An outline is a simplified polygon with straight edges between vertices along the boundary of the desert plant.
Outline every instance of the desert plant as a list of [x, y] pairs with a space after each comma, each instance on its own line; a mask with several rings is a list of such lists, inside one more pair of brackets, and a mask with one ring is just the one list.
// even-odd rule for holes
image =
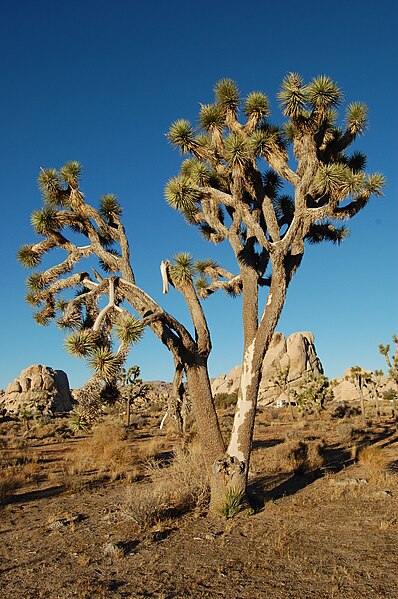
[[318, 377], [312, 376], [308, 377], [304, 385], [297, 394], [297, 402], [300, 410], [311, 411], [316, 410], [317, 412], [324, 408], [325, 402], [330, 401], [333, 397], [333, 391], [326, 376], [322, 375]]
[[384, 477], [386, 473], [386, 469], [388, 461], [384, 451], [381, 447], [373, 445], [365, 447], [358, 452], [358, 462], [366, 467], [371, 477], [376, 481], [378, 481]]
[[216, 408], [225, 409], [236, 405], [238, 397], [237, 391], [229, 393], [219, 393], [214, 396], [214, 400]]
[[297, 474], [303, 474], [306, 472], [319, 469], [324, 463], [323, 450], [323, 444], [319, 442], [309, 442], [302, 440], [287, 440], [282, 444], [277, 446], [276, 450], [277, 462], [278, 468]]
[[349, 375], [348, 374], [346, 378], [352, 382], [355, 386], [358, 391], [360, 401], [361, 409], [362, 420], [364, 425], [366, 424], [365, 405], [364, 400], [364, 395], [363, 391], [365, 382], [367, 375], [360, 366], [355, 366], [351, 367]]
[[140, 376], [140, 370], [139, 366], [135, 365], [127, 369], [122, 366], [117, 377], [117, 390], [122, 400], [126, 405], [126, 424], [129, 428], [131, 417], [131, 406], [135, 399], [140, 397], [144, 397], [148, 390], [148, 386], [144, 384]]
[[[168, 134], [169, 141], [189, 157], [181, 165], [181, 173], [167, 184], [165, 194], [170, 205], [183, 213], [188, 222], [197, 226], [207, 239], [216, 243], [228, 240], [237, 259], [237, 273], [233, 273], [210, 260], [195, 263], [188, 253], [177, 254], [173, 262], [166, 260], [161, 267], [165, 293], [170, 284], [184, 295], [195, 331], [193, 335], [137, 285], [131, 264], [129, 246], [121, 218], [122, 209], [114, 195], [102, 196], [98, 210], [87, 202], [80, 189], [81, 165], [70, 161], [59, 170], [43, 169], [38, 179], [44, 198], [44, 208], [32, 212], [32, 226], [42, 239], [36, 243], [24, 245], [18, 252], [19, 260], [28, 268], [37, 268], [45, 254], [56, 248], [64, 249], [68, 255], [63, 262], [29, 276], [27, 301], [38, 308], [34, 318], [41, 325], [56, 319], [60, 327], [72, 330], [67, 340], [67, 348], [73, 355], [86, 357], [94, 372], [108, 381], [114, 380], [133, 343], [140, 339], [145, 327], [149, 326], [172, 353], [175, 362], [185, 373], [212, 488], [212, 508], [223, 500], [226, 488], [246, 489], [262, 363], [286, 300], [287, 289], [302, 261], [305, 243], [331, 242], [340, 243], [348, 233], [346, 227], [338, 224], [356, 215], [367, 203], [371, 195], [381, 195], [384, 182], [382, 174], [364, 174], [365, 157], [357, 152], [350, 155], [347, 149], [366, 128], [367, 107], [359, 103], [350, 104], [346, 111], [344, 129], [337, 124], [337, 108], [342, 100], [340, 89], [329, 77], [320, 76], [306, 84], [298, 74], [290, 73], [285, 77], [278, 97], [287, 122], [282, 128], [268, 123], [269, 103], [264, 93], [251, 93], [242, 103], [237, 85], [232, 80], [222, 80], [215, 86], [215, 103], [201, 106], [198, 132], [184, 119], [172, 124]], [[242, 294], [244, 341], [241, 383], [232, 431], [228, 446], [224, 444], [211, 392], [207, 363], [211, 347], [209, 331], [200, 300], [221, 288], [231, 295]], [[97, 256], [103, 275], [94, 268], [93, 275], [77, 270], [78, 262]], [[267, 299], [259, 320], [259, 287], [270, 287]], [[74, 243], [69, 230], [84, 237], [83, 244]], [[67, 299], [61, 295], [71, 289], [78, 289], [77, 296]], [[111, 332], [115, 330], [120, 343], [114, 352]], [[280, 193], [284, 183], [292, 192], [291, 196]], [[139, 316], [132, 316], [126, 309], [129, 304]], [[99, 304], [102, 297], [107, 297], [107, 304], [100, 308]]]
[[393, 407], [394, 415], [397, 414], [397, 409], [396, 398], [398, 394], [398, 337], [394, 334], [392, 338], [395, 345], [395, 352], [390, 356], [390, 345], [388, 344], [384, 346], [381, 343], [379, 346], [379, 352], [385, 357], [388, 368], [389, 375], [393, 380], [395, 384], [396, 388], [396, 393], [394, 398], [393, 396]]
[[224, 517], [228, 519], [233, 518], [241, 511], [245, 496], [243, 490], [230, 488], [226, 490], [224, 502], [220, 506], [219, 511]]

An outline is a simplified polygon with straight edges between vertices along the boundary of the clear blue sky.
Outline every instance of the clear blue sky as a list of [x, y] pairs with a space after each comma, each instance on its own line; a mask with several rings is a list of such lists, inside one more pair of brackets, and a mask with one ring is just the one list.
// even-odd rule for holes
[[[63, 352], [63, 334], [54, 326], [38, 327], [33, 320], [31, 309], [24, 302], [26, 270], [15, 260], [18, 247], [35, 239], [30, 223], [30, 213], [42, 204], [36, 183], [39, 167], [59, 167], [68, 160], [79, 160], [84, 166], [83, 187], [87, 200], [95, 205], [101, 194], [115, 192], [122, 203], [138, 282], [168, 310], [184, 319], [186, 312], [177, 293], [162, 297], [158, 263], [180, 251], [191, 251], [195, 257], [231, 261], [228, 250], [209, 245], [164, 202], [163, 191], [166, 181], [177, 173], [180, 157], [169, 145], [164, 135], [175, 118], [195, 119], [200, 103], [212, 102], [212, 85], [224, 76], [237, 80], [242, 96], [253, 90], [265, 91], [271, 100], [273, 122], [283, 122], [275, 97], [286, 72], [299, 71], [307, 80], [322, 73], [331, 76], [342, 88], [347, 102], [362, 100], [369, 105], [370, 128], [356, 146], [368, 155], [368, 171], [382, 171], [388, 180], [384, 198], [373, 198], [369, 206], [350, 223], [351, 235], [340, 248], [327, 245], [308, 248], [302, 266], [290, 288], [287, 301], [278, 329], [286, 335], [299, 330], [313, 330], [319, 355], [328, 376], [335, 377], [355, 363], [371, 369], [384, 367], [377, 344], [389, 342], [392, 332], [398, 332], [397, 311], [397, 145], [398, 49], [396, 40], [398, 8], [395, 1], [356, 0], [283, 2], [221, 0], [137, 2], [133, 0], [53, 1], [17, 2], [3, 5], [0, 40], [2, 92], [0, 96], [2, 186], [0, 387], [4, 388], [24, 368], [35, 362], [66, 370], [72, 386], [80, 386], [89, 375], [84, 363]], [[212, 296], [205, 303], [214, 345], [210, 363], [211, 376], [226, 372], [241, 361], [240, 300]], [[149, 330], [143, 342], [133, 350], [129, 361], [140, 365], [144, 378], [169, 380], [172, 375], [172, 358]]]

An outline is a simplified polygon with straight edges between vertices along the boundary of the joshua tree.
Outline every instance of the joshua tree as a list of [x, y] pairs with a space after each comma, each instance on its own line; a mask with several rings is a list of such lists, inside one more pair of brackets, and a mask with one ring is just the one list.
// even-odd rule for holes
[[379, 417], [380, 415], [379, 398], [378, 393], [378, 389], [380, 385], [383, 375], [383, 370], [375, 370], [373, 373], [365, 374], [364, 379], [365, 385], [369, 388], [371, 393], [373, 396], [375, 402], [375, 406], [376, 416]]
[[314, 409], [318, 412], [324, 408], [324, 402], [333, 399], [333, 393], [328, 380], [324, 375], [318, 376], [320, 377], [309, 376], [302, 388], [298, 394], [297, 400], [300, 407], [305, 410], [312, 410]]
[[140, 370], [139, 366], [135, 365], [127, 369], [122, 367], [117, 377], [117, 383], [118, 381], [117, 389], [121, 398], [126, 402], [126, 424], [128, 428], [130, 426], [131, 412], [131, 404], [139, 397], [145, 397], [148, 387], [145, 385], [140, 377]]
[[[365, 157], [357, 152], [349, 156], [346, 149], [366, 127], [366, 106], [358, 103], [348, 105], [344, 127], [338, 125], [336, 108], [342, 100], [338, 87], [327, 77], [318, 77], [307, 86], [296, 73], [285, 77], [279, 97], [287, 122], [282, 129], [268, 123], [268, 101], [264, 93], [254, 92], [242, 103], [235, 83], [224, 79], [215, 87], [215, 103], [201, 106], [198, 132], [185, 120], [176, 121], [169, 130], [168, 139], [190, 157], [182, 163], [180, 175], [170, 181], [165, 189], [168, 202], [177, 209], [211, 241], [219, 243], [227, 239], [235, 253], [238, 271], [233, 274], [210, 259], [194, 264], [190, 255], [185, 253], [161, 264], [165, 292], [169, 283], [184, 295], [194, 327], [194, 335], [137, 285], [131, 263], [129, 246], [121, 218], [122, 209], [114, 195], [102, 196], [98, 210], [86, 202], [79, 188], [80, 164], [69, 163], [59, 170], [42, 170], [38, 180], [44, 196], [44, 208], [32, 214], [32, 224], [43, 240], [21, 247], [18, 258], [27, 267], [38, 267], [44, 254], [54, 249], [66, 251], [66, 258], [43, 272], [36, 272], [28, 278], [28, 302], [40, 308], [34, 318], [42, 325], [56, 318], [60, 327], [73, 329], [66, 346], [75, 355], [87, 357], [93, 369], [107, 379], [114, 379], [125, 360], [131, 345], [141, 337], [145, 326], [149, 326], [173, 354], [178, 378], [185, 371], [194, 413], [211, 482], [211, 500], [214, 507], [222, 503], [227, 489], [245, 492], [262, 363], [286, 299], [286, 291], [303, 258], [305, 242], [331, 241], [338, 244], [347, 235], [347, 229], [335, 222], [348, 220], [364, 207], [372, 194], [381, 195], [383, 175], [364, 175]], [[243, 367], [234, 425], [229, 445], [225, 447], [213, 401], [207, 369], [207, 360], [211, 347], [210, 336], [200, 300], [221, 288], [233, 295], [242, 294], [244, 339]], [[76, 270], [81, 259], [98, 257], [103, 274]], [[259, 287], [268, 287], [269, 291], [259, 319]], [[118, 349], [112, 352], [111, 334], [115, 330], [120, 342]], [[292, 197], [281, 193], [284, 183], [292, 189]], [[86, 239], [81, 246], [74, 241], [76, 232]], [[106, 306], [100, 308], [99, 301], [104, 296], [109, 297]], [[128, 303], [138, 316], [132, 316], [125, 308]], [[244, 123], [238, 119], [241, 106], [244, 113]], [[72, 298], [70, 291], [77, 288], [79, 293]], [[289, 160], [291, 147], [295, 161]], [[194, 280], [195, 271], [201, 274]]]
[[358, 391], [360, 400], [362, 419], [364, 425], [366, 423], [365, 410], [363, 389], [369, 373], [365, 373], [360, 366], [351, 367], [349, 376], [347, 377], [355, 386]]
[[396, 404], [396, 397], [398, 393], [398, 337], [394, 334], [392, 338], [395, 345], [395, 352], [390, 358], [390, 345], [388, 344], [384, 346], [381, 343], [379, 346], [379, 352], [385, 357], [388, 368], [389, 375], [393, 380], [395, 382], [396, 390], [393, 401], [393, 405], [394, 415], [396, 412], [397, 407]]
[[[348, 153], [349, 146], [365, 131], [367, 124], [367, 107], [359, 102], [348, 105], [343, 126], [339, 125], [337, 107], [341, 104], [342, 96], [338, 87], [330, 78], [323, 76], [313, 79], [307, 86], [299, 75], [290, 72], [284, 80], [278, 98], [287, 121], [281, 128], [268, 122], [269, 102], [264, 93], [252, 92], [242, 101], [236, 83], [228, 79], [220, 81], [215, 87], [215, 102], [201, 106], [196, 130], [187, 119], [173, 122], [168, 134], [169, 141], [188, 157], [182, 163], [179, 175], [169, 181], [165, 193], [167, 201], [175, 208], [210, 241], [217, 244], [225, 240], [230, 244], [237, 260], [237, 271], [233, 274], [211, 260], [196, 263], [196, 268], [201, 274], [195, 286], [203, 299], [221, 288], [231, 295], [242, 294], [242, 313], [244, 340], [241, 381], [233, 429], [224, 462], [218, 466], [230, 487], [244, 489], [247, 481], [255, 414], [263, 360], [285, 302], [287, 289], [303, 258], [305, 242], [314, 243], [325, 241], [340, 243], [348, 233], [346, 227], [338, 224], [356, 215], [367, 203], [372, 194], [381, 195], [384, 179], [381, 174], [365, 175], [366, 156], [358, 152]], [[269, 287], [267, 298], [259, 312], [259, 291], [261, 287]]]

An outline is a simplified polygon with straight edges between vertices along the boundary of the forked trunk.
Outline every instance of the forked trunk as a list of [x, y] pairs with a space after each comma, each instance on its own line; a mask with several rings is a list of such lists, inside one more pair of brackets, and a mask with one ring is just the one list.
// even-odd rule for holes
[[244, 494], [246, 493], [253, 434], [258, 395], [262, 374], [262, 366], [264, 358], [270, 344], [286, 298], [286, 280], [284, 270], [280, 268], [274, 270], [269, 296], [258, 328], [254, 339], [246, 349], [244, 354], [241, 379], [233, 427], [227, 453], [227, 458], [223, 472], [227, 479], [227, 487]]

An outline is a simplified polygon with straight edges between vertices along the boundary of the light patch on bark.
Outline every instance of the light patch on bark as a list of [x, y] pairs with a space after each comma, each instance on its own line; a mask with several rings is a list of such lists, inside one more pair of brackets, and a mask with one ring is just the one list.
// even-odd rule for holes
[[272, 299], [272, 293], [269, 293], [267, 300], [266, 305], [267, 306], [271, 305]]
[[163, 260], [160, 265], [160, 269], [161, 273], [163, 288], [162, 292], [163, 294], [167, 294], [169, 289], [168, 283], [167, 268], [166, 264]]
[[247, 399], [247, 390], [250, 385], [253, 378], [253, 374], [252, 367], [255, 341], [253, 341], [246, 350], [243, 363], [240, 387], [241, 387], [241, 393], [237, 405], [234, 421], [234, 425], [227, 453], [231, 456], [234, 456], [243, 463], [245, 457], [243, 453], [240, 449], [240, 428], [244, 423], [247, 415], [253, 407], [251, 401]]

